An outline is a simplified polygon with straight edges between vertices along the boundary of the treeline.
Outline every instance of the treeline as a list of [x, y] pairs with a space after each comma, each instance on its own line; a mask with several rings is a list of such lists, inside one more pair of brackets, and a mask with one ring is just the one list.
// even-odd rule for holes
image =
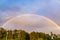
[[23, 30], [5, 30], [4, 28], [0, 28], [0, 40], [60, 40], [60, 37], [59, 39], [55, 33], [54, 36], [52, 32], [51, 31], [51, 35], [41, 32], [33, 32], [29, 33]]

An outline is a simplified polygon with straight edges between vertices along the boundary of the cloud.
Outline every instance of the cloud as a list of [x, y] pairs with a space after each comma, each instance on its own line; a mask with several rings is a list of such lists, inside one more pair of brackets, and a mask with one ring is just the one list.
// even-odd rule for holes
[[[60, 18], [60, 10], [59, 12], [60, 8], [60, 1], [58, 0], [0, 0], [0, 13], [1, 19], [0, 17], [1, 21], [4, 20], [2, 21], [6, 20], [11, 17], [22, 14], [27, 13], [28, 14], [29, 13], [33, 14], [31, 13], [36, 14], [43, 15], [51, 19], [56, 22], [56, 23], [60, 25], [60, 20], [59, 22]], [[7, 17], [7, 15], [8, 15], [8, 16]]]
[[[59, 33], [60, 31], [59, 32], [60, 28], [60, 26], [58, 30], [58, 25], [56, 24], [52, 21], [49, 21], [51, 20], [43, 16], [32, 14], [23, 14], [18, 16], [17, 16], [7, 21], [3, 26], [4, 28], [8, 30], [21, 29], [29, 32], [33, 31], [37, 31], [42, 32], [40, 31], [48, 33], [52, 32], [55, 33]], [[47, 30], [48, 29], [50, 30]]]

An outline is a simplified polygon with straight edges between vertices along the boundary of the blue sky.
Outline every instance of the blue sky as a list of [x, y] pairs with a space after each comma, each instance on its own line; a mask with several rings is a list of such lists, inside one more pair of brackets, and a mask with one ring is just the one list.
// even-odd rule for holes
[[26, 14], [24, 13], [29, 14], [37, 14], [45, 16], [56, 22], [59, 26], [60, 24], [60, 0], [0, 0], [0, 25], [3, 25], [4, 23], [5, 22], [10, 18], [17, 15], [22, 14]]

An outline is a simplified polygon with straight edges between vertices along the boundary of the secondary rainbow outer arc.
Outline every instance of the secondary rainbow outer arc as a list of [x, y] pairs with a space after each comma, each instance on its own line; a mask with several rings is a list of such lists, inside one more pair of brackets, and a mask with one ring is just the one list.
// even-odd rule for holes
[[[6, 24], [7, 24], [13, 20], [18, 17], [22, 17], [24, 15], [29, 15], [27, 14], [23, 14], [16, 16], [12, 18], [3, 24], [2, 27], [6, 26]], [[43, 18], [48, 20], [50, 22], [55, 25], [55, 28], [56, 26], [59, 30], [60, 28], [55, 22], [44, 16], [37, 15], [35, 14], [31, 14], [34, 15], [39, 16]]]

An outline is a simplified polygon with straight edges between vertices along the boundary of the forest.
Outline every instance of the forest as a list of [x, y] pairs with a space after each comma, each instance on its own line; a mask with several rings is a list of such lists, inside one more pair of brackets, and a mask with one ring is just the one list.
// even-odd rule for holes
[[42, 32], [34, 32], [34, 31], [30, 33], [27, 32], [23, 30], [15, 30], [17, 29], [13, 30], [7, 30], [3, 28], [0, 28], [0, 40], [60, 40], [60, 34], [53, 34], [53, 32], [49, 32], [51, 33], [49, 34]]

